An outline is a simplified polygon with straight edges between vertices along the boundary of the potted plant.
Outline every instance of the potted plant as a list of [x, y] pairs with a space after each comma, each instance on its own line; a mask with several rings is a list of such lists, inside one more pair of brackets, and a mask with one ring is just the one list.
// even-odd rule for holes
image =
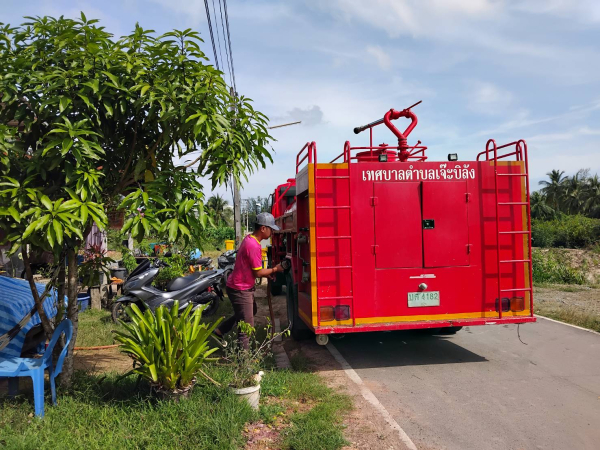
[[262, 377], [264, 373], [261, 369], [263, 368], [266, 357], [270, 355], [272, 344], [277, 337], [289, 334], [288, 329], [276, 334], [271, 333], [271, 327], [270, 322], [267, 326], [267, 333], [265, 338], [260, 342], [256, 336], [256, 328], [242, 321], [238, 323], [238, 329], [244, 333], [249, 337], [249, 345], [248, 349], [244, 348], [233, 332], [233, 338], [228, 339], [228, 344], [224, 350], [224, 359], [230, 367], [230, 388], [232, 392], [249, 403], [252, 408], [256, 410], [259, 406], [260, 394], [260, 385]]
[[100, 309], [101, 297], [100, 285], [102, 276], [110, 278], [109, 265], [116, 262], [111, 258], [106, 255], [106, 251], [102, 250], [101, 245], [92, 245], [84, 250], [82, 263], [79, 267], [78, 273], [83, 285], [88, 286], [92, 304], [92, 308], [96, 309]]
[[179, 315], [179, 302], [175, 301], [171, 309], [164, 306], [158, 307], [154, 313], [148, 309], [143, 312], [134, 304], [127, 307], [126, 313], [132, 321], [127, 323], [121, 321], [126, 331], [113, 331], [115, 338], [120, 344], [120, 350], [130, 356], [134, 361], [134, 368], [124, 376], [136, 374], [147, 380], [158, 397], [164, 399], [178, 399], [188, 396], [200, 373], [208, 378], [202, 371], [203, 364], [207, 361], [216, 359], [209, 357], [217, 348], [210, 348], [207, 340], [221, 320], [217, 320], [213, 324], [201, 323], [202, 306], [192, 312], [192, 303]]

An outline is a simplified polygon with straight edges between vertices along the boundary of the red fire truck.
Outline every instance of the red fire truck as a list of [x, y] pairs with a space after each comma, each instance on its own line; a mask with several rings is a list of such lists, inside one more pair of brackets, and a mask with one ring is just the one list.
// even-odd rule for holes
[[[340, 155], [328, 163], [318, 163], [316, 142], [308, 142], [296, 156], [296, 177], [277, 187], [273, 195], [272, 210], [281, 230], [273, 235], [270, 257], [273, 265], [286, 259], [291, 262], [291, 269], [273, 282], [273, 293], [278, 294], [286, 285], [289, 323], [294, 337], [299, 338], [315, 333], [319, 344], [327, 344], [329, 334], [389, 330], [434, 328], [437, 332], [451, 334], [466, 326], [534, 322], [532, 289], [531, 230], [527, 144], [521, 140], [498, 146], [492, 138], [474, 160], [459, 161], [456, 154], [448, 155], [448, 161], [428, 161], [425, 146], [408, 144], [406, 140], [417, 124], [417, 117], [412, 110], [413, 106], [400, 111], [389, 110], [382, 119], [354, 129], [355, 134], [370, 130], [369, 146], [352, 147], [347, 140]], [[399, 141], [397, 145], [373, 145], [373, 128], [384, 123]], [[391, 121], [404, 117], [412, 121], [403, 133]]]

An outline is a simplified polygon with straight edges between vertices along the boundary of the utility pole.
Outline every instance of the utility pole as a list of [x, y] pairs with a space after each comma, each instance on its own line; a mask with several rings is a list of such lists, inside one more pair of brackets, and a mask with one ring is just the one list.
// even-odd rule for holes
[[[233, 185], [234, 220], [235, 236], [235, 249], [239, 248], [242, 239], [241, 214], [241, 207], [239, 187], [237, 179], [234, 176], [232, 181]], [[231, 95], [234, 100], [234, 104], [232, 104], [232, 111], [235, 111], [236, 106], [235, 103], [235, 98], [237, 97], [237, 93], [235, 92], [233, 87], [231, 87], [230, 90]]]

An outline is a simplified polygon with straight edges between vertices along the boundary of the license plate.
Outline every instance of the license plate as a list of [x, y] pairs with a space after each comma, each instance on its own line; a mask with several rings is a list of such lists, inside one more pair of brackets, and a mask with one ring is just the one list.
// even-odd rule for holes
[[440, 306], [440, 295], [439, 291], [427, 291], [425, 292], [408, 292], [408, 306], [411, 307]]

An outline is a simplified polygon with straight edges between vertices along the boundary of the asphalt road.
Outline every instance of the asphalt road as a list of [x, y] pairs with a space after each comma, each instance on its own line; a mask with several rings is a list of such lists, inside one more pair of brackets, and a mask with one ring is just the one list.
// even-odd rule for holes
[[452, 336], [430, 336], [412, 332], [393, 332], [349, 335], [331, 341], [419, 449], [561, 449], [600, 449], [600, 335], [541, 319], [537, 323], [520, 325], [521, 344], [517, 335], [517, 325], [469, 327]]

